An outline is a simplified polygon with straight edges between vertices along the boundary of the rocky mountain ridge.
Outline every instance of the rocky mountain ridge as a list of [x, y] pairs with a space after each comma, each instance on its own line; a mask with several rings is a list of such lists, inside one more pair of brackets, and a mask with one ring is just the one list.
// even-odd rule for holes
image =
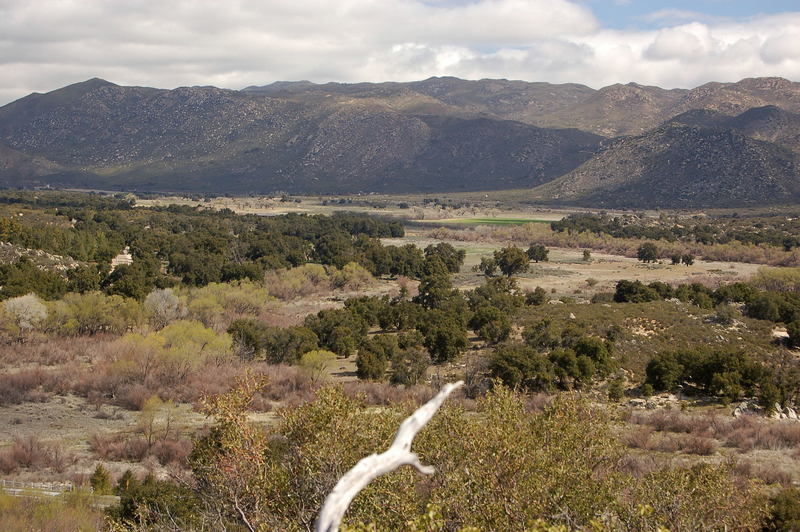
[[754, 204], [795, 199], [800, 135], [800, 84], [780, 78], [752, 78], [733, 83], [709, 83], [694, 89], [665, 89], [632, 83], [593, 89], [583, 85], [499, 80], [471, 81], [445, 77], [405, 83], [342, 83], [280, 82], [238, 91], [208, 87], [183, 87], [172, 90], [121, 86], [96, 78], [44, 94], [33, 94], [0, 108], [0, 183], [9, 186], [57, 186], [189, 192], [270, 193], [436, 192], [520, 188], [537, 189], [531, 198], [561, 201], [603, 201], [608, 193], [625, 189], [631, 205], [682, 205], [690, 195], [698, 206], [728, 201]]

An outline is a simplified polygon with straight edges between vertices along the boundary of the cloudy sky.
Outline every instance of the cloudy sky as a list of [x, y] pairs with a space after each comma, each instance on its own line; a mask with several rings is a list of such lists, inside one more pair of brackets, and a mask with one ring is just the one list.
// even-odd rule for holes
[[780, 76], [800, 81], [800, 0], [432, 0], [0, 0], [0, 105], [35, 91], [43, 92], [96, 76], [121, 84], [171, 88], [184, 85], [213, 85], [235, 89], [279, 80], [346, 81], [418, 80], [437, 75], [451, 75], [472, 79], [491, 77], [556, 82], [579, 82], [596, 88], [613, 83], [633, 81], [665, 87], [693, 87], [708, 81], [733, 81], [750, 76]]

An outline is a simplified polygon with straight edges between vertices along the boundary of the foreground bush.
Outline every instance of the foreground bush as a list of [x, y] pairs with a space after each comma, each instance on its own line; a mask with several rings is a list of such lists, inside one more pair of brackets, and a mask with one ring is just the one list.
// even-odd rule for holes
[[36, 499], [21, 498], [5, 495], [0, 490], [0, 523], [4, 531], [13, 532], [44, 531], [90, 531], [103, 529], [104, 517], [101, 510], [93, 507], [89, 495], [79, 492], [75, 492], [58, 498]]
[[[613, 434], [608, 412], [573, 396], [562, 396], [535, 415], [526, 409], [524, 397], [499, 386], [480, 401], [477, 415], [450, 402], [418, 436], [413, 446], [423, 462], [436, 466], [436, 474], [426, 478], [407, 467], [373, 481], [355, 500], [346, 516], [346, 523], [373, 523], [377, 530], [408, 530], [417, 527], [407, 523], [437, 507], [436, 527], [456, 530], [470, 525], [487, 530], [523, 530], [541, 522], [575, 528], [594, 527], [624, 530], [654, 529], [660, 525], [673, 529], [759, 529], [765, 517], [766, 504], [750, 486], [734, 486], [734, 476], [724, 467], [673, 468], [653, 471], [636, 480], [622, 469], [623, 450]], [[407, 407], [393, 406], [369, 410], [360, 400], [347, 397], [338, 386], [319, 389], [316, 400], [280, 413], [279, 423], [267, 432], [247, 422], [247, 407], [261, 384], [251, 380], [227, 394], [206, 402], [206, 410], [218, 420], [208, 435], [198, 441], [189, 460], [194, 476], [194, 494], [181, 497], [181, 508], [188, 504], [197, 509], [183, 527], [201, 522], [213, 529], [230, 529], [246, 526], [256, 529], [299, 530], [310, 528], [325, 497], [339, 478], [362, 457], [390, 446], [400, 422], [410, 413]], [[147, 506], [142, 512], [154, 528], [181, 511], [171, 512], [163, 507]]]

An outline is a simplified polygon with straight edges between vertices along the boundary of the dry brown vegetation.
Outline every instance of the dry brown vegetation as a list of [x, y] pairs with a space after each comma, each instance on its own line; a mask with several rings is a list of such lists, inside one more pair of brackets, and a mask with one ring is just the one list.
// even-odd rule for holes
[[[603, 234], [599, 235], [588, 233], [560, 233], [552, 231], [548, 225], [537, 223], [516, 226], [491, 226], [487, 225], [456, 229], [443, 227], [427, 231], [428, 236], [435, 239], [471, 242], [503, 242], [526, 246], [532, 241], [550, 247], [597, 250], [609, 254], [635, 258], [638, 249], [647, 239], [618, 238]], [[674, 254], [684, 254], [689, 253], [709, 261], [754, 263], [776, 266], [800, 266], [800, 253], [797, 249], [787, 252], [774, 246], [764, 245], [750, 245], [737, 242], [707, 245], [696, 243], [658, 241], [659, 256], [667, 258]]]
[[67, 496], [56, 499], [22, 498], [14, 497], [0, 493], [0, 513], [3, 530], [9, 532], [28, 532], [32, 530], [48, 532], [102, 530], [106, 522], [104, 515], [101, 509], [94, 507], [88, 493], [75, 492]]
[[744, 478], [758, 478], [768, 484], [776, 483], [785, 486], [790, 485], [800, 472], [795, 461], [800, 451], [800, 426], [797, 422], [769, 420], [753, 415], [745, 415], [737, 418], [716, 412], [696, 413], [686, 413], [670, 410], [661, 410], [652, 412], [628, 411], [623, 415], [627, 423], [622, 434], [623, 441], [629, 448], [641, 450], [648, 459], [631, 459], [631, 469], [648, 470], [647, 460], [658, 464], [660, 453], [669, 458], [677, 453], [704, 457], [718, 456], [733, 462], [736, 474]]
[[73, 453], [64, 450], [60, 443], [43, 443], [35, 436], [31, 435], [24, 438], [17, 437], [9, 448], [0, 451], [0, 473], [7, 475], [16, 472], [21, 469], [27, 469], [33, 471], [38, 471], [51, 468], [56, 473], [63, 473], [69, 465], [74, 464], [77, 458]]

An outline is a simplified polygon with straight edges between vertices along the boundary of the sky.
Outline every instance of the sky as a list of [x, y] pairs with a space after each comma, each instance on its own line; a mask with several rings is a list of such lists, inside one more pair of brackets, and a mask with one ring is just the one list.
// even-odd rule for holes
[[754, 76], [779, 76], [800, 82], [800, 0], [494, 0], [0, 0], [0, 106], [32, 92], [44, 92], [97, 76], [119, 84], [168, 88], [204, 84], [235, 89], [282, 80], [341, 81], [407, 81], [447, 75], [470, 79], [501, 78], [558, 83], [575, 82], [598, 88], [615, 83], [635, 82], [669, 88], [691, 88], [710, 81], [728, 82]]

